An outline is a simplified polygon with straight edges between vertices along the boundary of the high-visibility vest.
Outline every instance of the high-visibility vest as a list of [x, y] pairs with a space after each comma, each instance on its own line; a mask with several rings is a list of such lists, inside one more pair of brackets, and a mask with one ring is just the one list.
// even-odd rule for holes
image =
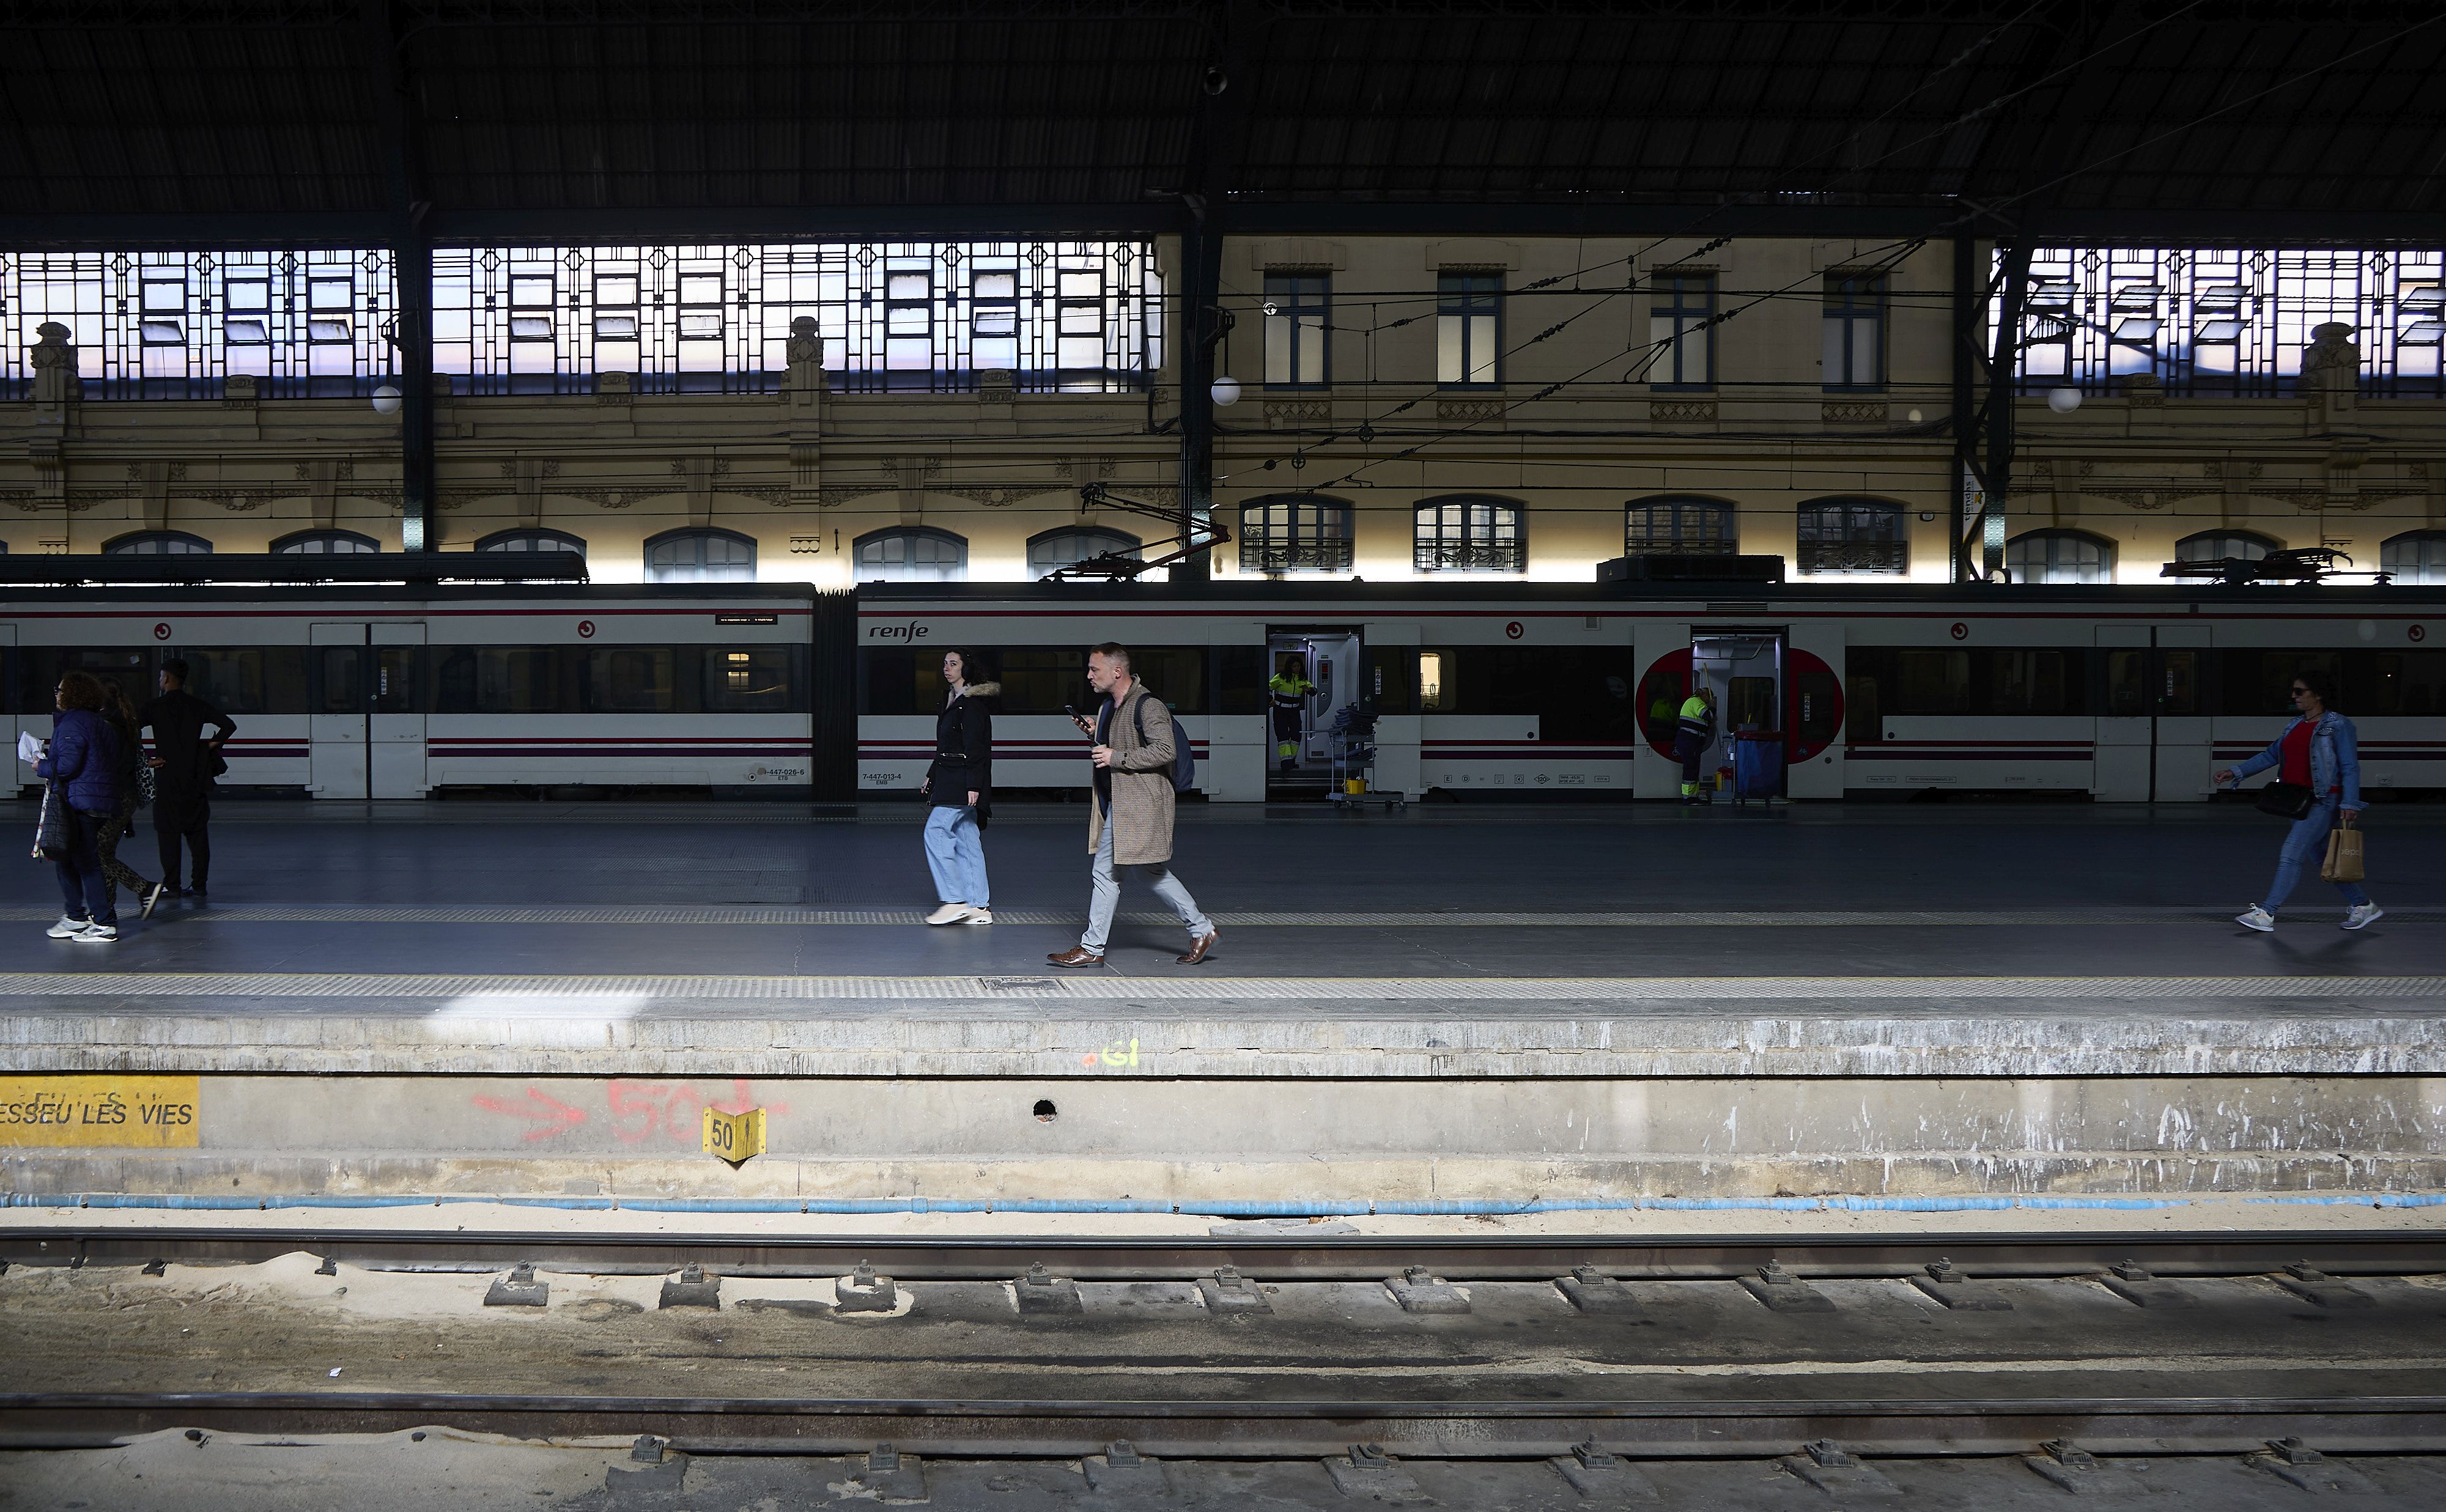
[[1278, 674], [1270, 680], [1268, 686], [1274, 705], [1279, 708], [1297, 708], [1306, 697], [1315, 692], [1315, 685], [1300, 676]]
[[1714, 713], [1711, 703], [1694, 694], [1684, 701], [1680, 711], [1676, 735], [1693, 737], [1703, 742], [1711, 740], [1714, 733]]

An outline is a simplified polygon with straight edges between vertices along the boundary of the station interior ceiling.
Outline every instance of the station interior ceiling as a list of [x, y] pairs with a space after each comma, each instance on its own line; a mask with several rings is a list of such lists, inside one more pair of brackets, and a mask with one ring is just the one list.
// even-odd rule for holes
[[2446, 225], [2446, 12], [2422, 0], [59, 0], [13, 8], [0, 62], [0, 245], [382, 244], [407, 219], [427, 241], [786, 238], [846, 233], [1065, 234], [1206, 230], [1620, 234], [1672, 229], [1698, 209], [1722, 234], [1885, 234], [2362, 242], [2433, 234]]

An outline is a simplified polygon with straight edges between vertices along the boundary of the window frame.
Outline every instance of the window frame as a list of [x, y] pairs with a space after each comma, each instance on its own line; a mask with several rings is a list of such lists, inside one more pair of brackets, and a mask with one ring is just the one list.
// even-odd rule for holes
[[[1048, 573], [1091, 558], [1105, 551], [1143, 556], [1144, 541], [1124, 532], [1105, 526], [1070, 524], [1040, 532], [1028, 538], [1025, 547], [1025, 562], [1032, 581], [1045, 581]], [[1108, 543], [1101, 551], [1047, 564], [1039, 560], [1038, 550], [1042, 545], [1071, 536], [1095, 536]]]
[[[587, 554], [588, 547], [584, 539], [567, 532], [546, 527], [522, 527], [496, 531], [479, 538], [472, 547], [473, 551], [503, 552], [559, 551], [574, 551], [582, 557]], [[549, 539], [552, 544], [513, 546], [506, 543], [523, 537], [533, 537], [540, 540]]]
[[[2021, 532], [2004, 543], [2009, 580], [2017, 584], [2030, 582], [2011, 567], [2014, 548], [2042, 545], [2047, 547], [2046, 576], [2034, 580], [2041, 584], [2114, 584], [2120, 560], [2117, 543], [2096, 532], [2069, 528], [2046, 528]], [[2082, 577], [2059, 578], [2054, 575], [2060, 564], [2054, 560], [2057, 545], [2077, 545], [2098, 549], [2103, 576], [2094, 579]]]
[[2245, 556], [2244, 560], [2260, 560], [2268, 554], [2285, 549], [2281, 541], [2261, 532], [2230, 528], [2198, 532], [2179, 539], [2174, 544], [2174, 562], [2211, 562], [2225, 559], [2234, 553], [2221, 551], [2215, 555], [2186, 554], [2186, 548], [2197, 542], [2222, 540], [2245, 542], [2259, 547], [2258, 556]]
[[[1849, 395], [1885, 393], [1889, 386], [1891, 278], [1885, 273], [1829, 271], [1824, 278], [1821, 311], [1822, 356], [1829, 368], [1820, 375], [1825, 393]], [[1864, 325], [1873, 332], [1873, 376], [1867, 381], [1853, 381], [1856, 336]], [[1839, 345], [1841, 381], [1834, 376]]]
[[[1898, 502], [1868, 495], [1829, 495], [1800, 501], [1796, 507], [1797, 567], [1802, 574], [1839, 576], [1907, 576], [1909, 572], [1910, 512]], [[1843, 523], [1833, 536], [1811, 536], [1811, 514], [1841, 510]], [[1855, 531], [1854, 522], [1866, 513], [1879, 515], [1893, 528], [1890, 537]]]
[[[1653, 275], [1649, 295], [1649, 342], [1651, 353], [1646, 368], [1648, 386], [1657, 391], [1686, 393], [1712, 392], [1716, 386], [1715, 322], [1719, 290], [1717, 276], [1713, 271], [1673, 271]], [[1703, 375], [1694, 379], [1684, 374], [1683, 360], [1685, 349], [1695, 337]], [[1684, 297], [1692, 291], [1688, 286], [1699, 286], [1700, 303], [1688, 304]], [[1670, 326], [1669, 334], [1661, 340], [1657, 331], [1660, 320]]]
[[[648, 583], [756, 582], [760, 563], [756, 539], [742, 532], [718, 527], [689, 526], [663, 532], [650, 536], [642, 543], [641, 555]], [[656, 549], [691, 542], [701, 548], [713, 540], [745, 548], [744, 576], [710, 575], [707, 570], [711, 565], [703, 559], [706, 553], [700, 548], [694, 564], [664, 564], [671, 568], [684, 569], [692, 566], [698, 576], [657, 576], [660, 568], [653, 560]], [[724, 567], [735, 567], [741, 564], [725, 563]]]
[[[101, 548], [102, 554], [133, 555], [212, 554], [216, 550], [212, 541], [188, 532], [166, 530], [157, 531], [143, 530], [126, 532], [105, 541]], [[156, 543], [162, 545], [177, 543], [179, 551], [146, 550]]]
[[[856, 537], [850, 544], [850, 559], [853, 583], [886, 582], [966, 582], [972, 552], [969, 539], [952, 532], [932, 526], [893, 525], [879, 528]], [[894, 539], [913, 542], [923, 540], [954, 546], [957, 550], [956, 571], [950, 576], [930, 576], [871, 577], [862, 575], [866, 570], [863, 555], [867, 546]]]
[[[1505, 276], [1501, 271], [1478, 269], [1439, 269], [1437, 277], [1438, 385], [1439, 389], [1483, 391], [1498, 389], [1504, 384], [1504, 333]], [[1448, 331], [1457, 338], [1459, 378], [1447, 377], [1444, 359]], [[1479, 323], [1484, 321], [1488, 350], [1483, 378], [1472, 376], [1480, 369], [1474, 356]]]
[[[1527, 570], [1526, 505], [1516, 499], [1490, 494], [1459, 493], [1421, 499], [1413, 508], [1413, 569], [1420, 573], [1457, 572], [1521, 574]], [[1455, 532], [1440, 514], [1451, 508], [1463, 512]]]
[[[1347, 572], [1355, 562], [1355, 510], [1347, 500], [1322, 495], [1274, 494], [1240, 502], [1240, 569], [1251, 573], [1309, 572]], [[1263, 517], [1276, 509], [1289, 510], [1289, 539], [1277, 539], [1276, 522]]]
[[[1704, 495], [1670, 494], [1642, 496], [1626, 501], [1624, 522], [1625, 556], [1738, 554], [1740, 518], [1737, 504]], [[1634, 529], [1633, 520], [1640, 511], [1653, 512], [1661, 507], [1674, 510], [1671, 537], [1659, 539], [1652, 532], [1644, 539]], [[1703, 533], [1693, 536], [1684, 532], [1683, 512], [1721, 514], [1725, 530], [1721, 539]]]
[[2380, 546], [2380, 571], [2391, 571], [2389, 561], [2390, 553], [2399, 558], [2406, 547], [2434, 549], [2440, 560], [2435, 571], [2424, 565], [2413, 576], [2391, 576], [2390, 583], [2409, 583], [2417, 585], [2446, 584], [2446, 529], [2421, 528], [2400, 532], [2384, 540]]
[[[1265, 388], [1272, 392], [1329, 389], [1332, 380], [1331, 345], [1331, 279], [1328, 271], [1304, 270], [1269, 271], [1264, 277], [1261, 310], [1263, 319], [1262, 360]], [[1302, 377], [1303, 360], [1313, 348], [1315, 377]], [[1289, 376], [1276, 380], [1278, 351], [1283, 359], [1279, 369]]]
[[[357, 554], [380, 554], [380, 543], [374, 537], [353, 531], [317, 529], [293, 532], [275, 538], [269, 544], [272, 554], [329, 554], [335, 555]], [[338, 541], [349, 543], [350, 551], [341, 552], [325, 551], [317, 552], [305, 550], [310, 543], [320, 543], [326, 546]]]

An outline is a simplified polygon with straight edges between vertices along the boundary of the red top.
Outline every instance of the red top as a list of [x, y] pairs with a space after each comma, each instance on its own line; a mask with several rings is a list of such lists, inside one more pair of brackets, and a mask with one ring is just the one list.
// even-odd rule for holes
[[2316, 725], [2310, 720], [2298, 720], [2283, 737], [2280, 753], [2279, 781], [2307, 787], [2311, 781], [2310, 746]]

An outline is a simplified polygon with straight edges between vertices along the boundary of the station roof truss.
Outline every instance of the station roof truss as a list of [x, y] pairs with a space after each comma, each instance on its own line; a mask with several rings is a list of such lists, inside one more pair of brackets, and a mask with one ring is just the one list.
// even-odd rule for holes
[[1217, 225], [1254, 234], [2008, 234], [2065, 241], [2434, 241], [2446, 217], [2446, 17], [2435, 0], [8, 0], [0, 67], [0, 245], [369, 245], [386, 241], [405, 215], [438, 244], [776, 240], [832, 235], [1101, 235]]

